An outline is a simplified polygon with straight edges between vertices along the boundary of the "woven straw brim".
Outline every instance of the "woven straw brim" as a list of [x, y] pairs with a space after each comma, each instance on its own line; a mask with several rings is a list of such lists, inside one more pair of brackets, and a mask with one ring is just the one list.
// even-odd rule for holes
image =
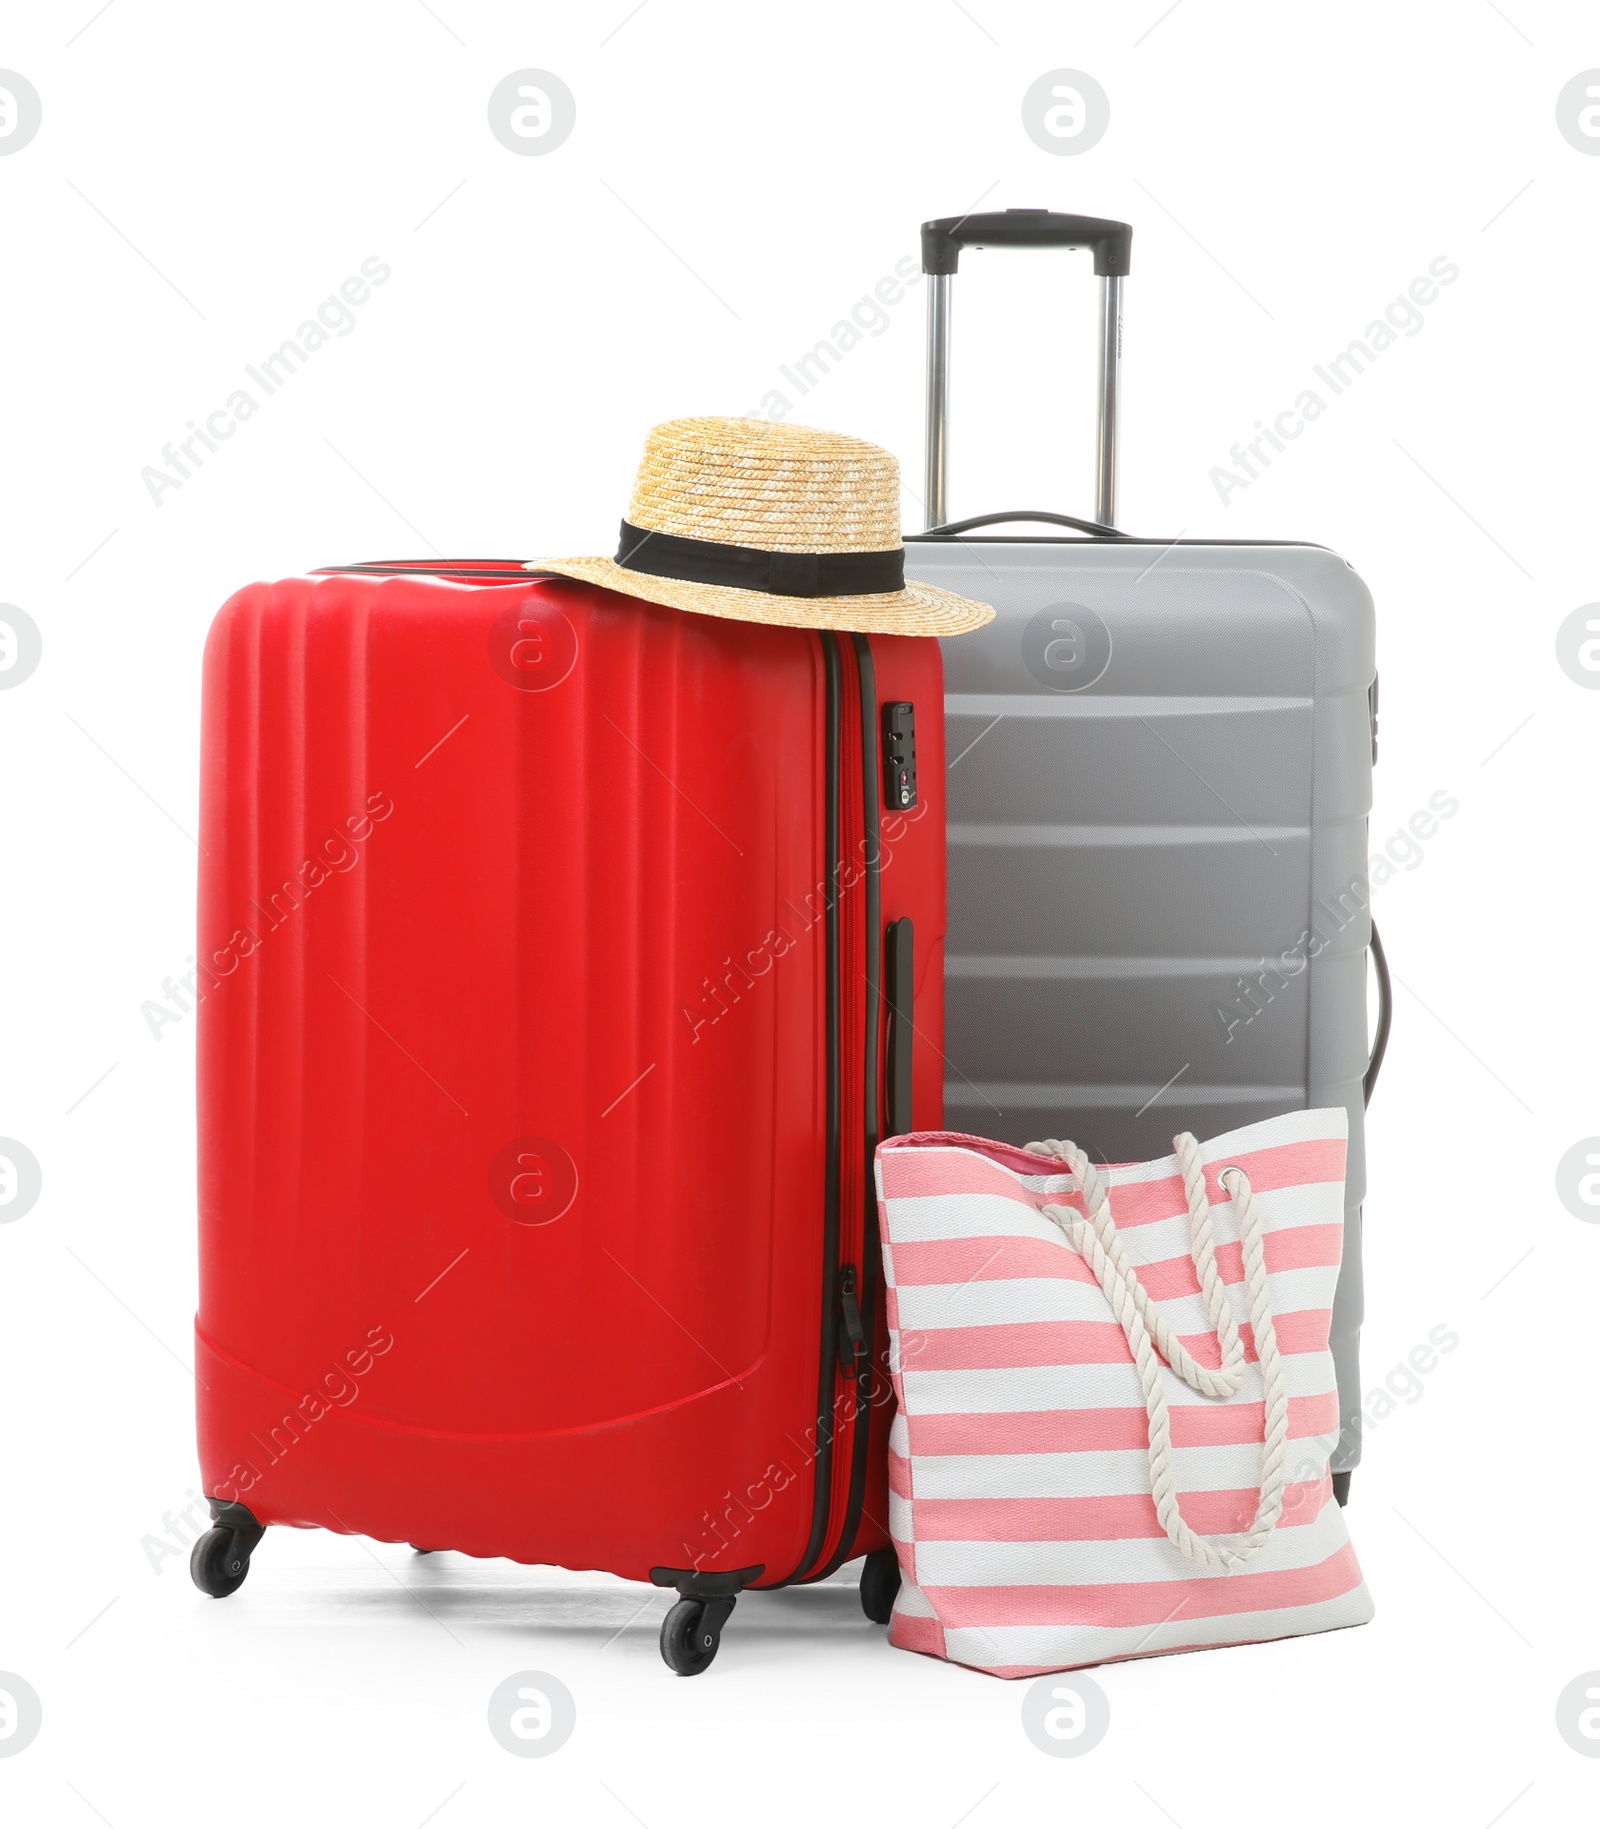
[[605, 557], [530, 560], [528, 570], [557, 573], [632, 597], [699, 614], [786, 627], [865, 633], [944, 637], [970, 632], [990, 622], [996, 613], [993, 607], [926, 584], [908, 582], [901, 591], [837, 597], [798, 597], [681, 580], [632, 571]]

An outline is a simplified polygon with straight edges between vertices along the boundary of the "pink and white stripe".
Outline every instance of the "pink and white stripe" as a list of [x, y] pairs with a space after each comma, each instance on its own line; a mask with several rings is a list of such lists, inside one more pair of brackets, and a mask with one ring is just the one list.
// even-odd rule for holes
[[[1228, 1571], [1198, 1567], [1166, 1537], [1152, 1499], [1145, 1397], [1128, 1343], [1095, 1276], [1042, 1206], [1084, 1207], [1077, 1183], [1059, 1164], [1013, 1147], [953, 1133], [921, 1133], [885, 1141], [877, 1153], [877, 1175], [897, 1411], [890, 1438], [890, 1527], [904, 1575], [890, 1642], [1004, 1676], [1027, 1676], [1114, 1659], [1317, 1632], [1366, 1622], [1373, 1610], [1327, 1471], [1340, 1426], [1329, 1330], [1342, 1244], [1346, 1113], [1336, 1109], [1291, 1113], [1202, 1143], [1217, 1259], [1248, 1360], [1239, 1389], [1229, 1398], [1200, 1397], [1163, 1367], [1182, 1516], [1194, 1531], [1213, 1537], [1249, 1529], [1261, 1482], [1264, 1391], [1248, 1320], [1236, 1209], [1217, 1172], [1232, 1165], [1246, 1171], [1262, 1222], [1268, 1288], [1290, 1406], [1283, 1519], [1248, 1565]], [[1128, 1260], [1196, 1362], [1216, 1369], [1220, 1353], [1190, 1254], [1190, 1217], [1178, 1161], [1173, 1157], [1100, 1171]]]

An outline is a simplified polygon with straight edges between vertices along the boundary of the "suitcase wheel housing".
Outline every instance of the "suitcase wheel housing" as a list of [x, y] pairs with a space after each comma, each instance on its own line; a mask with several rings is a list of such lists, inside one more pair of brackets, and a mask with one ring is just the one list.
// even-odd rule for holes
[[687, 1676], [700, 1674], [713, 1662], [719, 1648], [721, 1629], [734, 1608], [732, 1596], [705, 1599], [689, 1598], [679, 1600], [669, 1611], [663, 1620], [660, 1638], [661, 1654], [667, 1665], [677, 1674]]
[[191, 1552], [190, 1571], [195, 1585], [204, 1593], [214, 1598], [222, 1598], [232, 1594], [242, 1585], [249, 1571], [250, 1555], [241, 1534], [228, 1527], [212, 1527], [196, 1541]]
[[223, 1598], [235, 1592], [243, 1583], [249, 1571], [251, 1553], [264, 1536], [265, 1528], [243, 1504], [212, 1499], [208, 1501], [214, 1526], [198, 1538], [191, 1551], [190, 1572], [195, 1585], [212, 1598]]
[[896, 1552], [892, 1546], [869, 1553], [865, 1558], [860, 1579], [860, 1598], [863, 1611], [868, 1619], [879, 1624], [888, 1624], [901, 1583], [901, 1573]]

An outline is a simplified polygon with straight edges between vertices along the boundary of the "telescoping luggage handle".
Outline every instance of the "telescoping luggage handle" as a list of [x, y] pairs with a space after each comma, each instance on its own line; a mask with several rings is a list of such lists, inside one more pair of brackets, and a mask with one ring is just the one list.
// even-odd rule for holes
[[1116, 485], [1118, 385], [1121, 350], [1121, 283], [1130, 271], [1131, 226], [1121, 222], [1036, 209], [1015, 209], [932, 220], [922, 225], [923, 272], [929, 276], [925, 510], [928, 530], [942, 528], [946, 520], [950, 289], [962, 246], [1077, 247], [1093, 249], [1095, 270], [1100, 279], [1099, 376], [1095, 530], [1111, 530], [1114, 524]]

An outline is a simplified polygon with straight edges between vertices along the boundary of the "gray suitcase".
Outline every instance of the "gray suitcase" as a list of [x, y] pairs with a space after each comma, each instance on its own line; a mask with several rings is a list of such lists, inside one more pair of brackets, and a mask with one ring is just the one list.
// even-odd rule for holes
[[[1361, 1202], [1365, 1185], [1363, 1115], [1388, 1032], [1388, 977], [1369, 915], [1366, 837], [1377, 729], [1373, 604], [1349, 564], [1315, 544], [1137, 539], [1113, 530], [1121, 289], [1132, 235], [1127, 225], [1037, 211], [1010, 211], [924, 224], [922, 257], [929, 288], [927, 532], [907, 540], [907, 576], [994, 604], [994, 622], [945, 645], [949, 845], [945, 1102], [949, 1126], [1014, 1142], [1069, 1136], [1104, 1161], [1164, 1155], [1179, 1128], [1207, 1137], [1288, 1109], [1343, 1104], [1350, 1124], [1345, 1246], [1332, 1329], [1343, 1427], [1332, 1465], [1341, 1503], [1360, 1454]], [[1092, 247], [1102, 284], [1097, 519], [1019, 510], [945, 525], [950, 288], [963, 244]], [[1367, 1042], [1366, 964], [1371, 947], [1381, 996], [1376, 1045]], [[988, 528], [1033, 521], [1074, 532], [990, 533]]]

